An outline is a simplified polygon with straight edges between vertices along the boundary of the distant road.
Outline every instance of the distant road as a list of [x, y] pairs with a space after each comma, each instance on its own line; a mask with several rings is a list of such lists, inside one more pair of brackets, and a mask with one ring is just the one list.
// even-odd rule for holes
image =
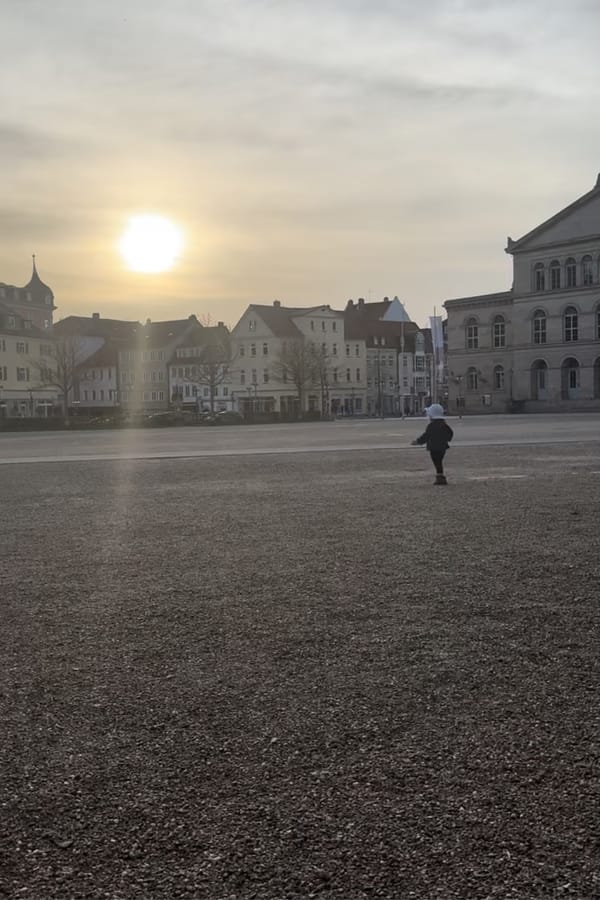
[[[373, 419], [341, 419], [334, 422], [253, 426], [217, 426], [19, 434], [0, 431], [0, 463], [166, 458], [180, 458], [259, 454], [369, 450], [409, 449], [410, 441], [425, 429], [425, 418], [395, 419]], [[600, 440], [600, 414], [529, 415], [448, 418], [455, 433], [454, 446], [480, 446], [587, 442]]]

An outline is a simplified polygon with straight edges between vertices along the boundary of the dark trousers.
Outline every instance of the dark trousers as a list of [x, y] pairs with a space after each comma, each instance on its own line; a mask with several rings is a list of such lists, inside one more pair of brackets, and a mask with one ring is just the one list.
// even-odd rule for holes
[[438, 475], [444, 475], [443, 465], [443, 461], [446, 451], [447, 450], [430, 450], [430, 455], [436, 471]]

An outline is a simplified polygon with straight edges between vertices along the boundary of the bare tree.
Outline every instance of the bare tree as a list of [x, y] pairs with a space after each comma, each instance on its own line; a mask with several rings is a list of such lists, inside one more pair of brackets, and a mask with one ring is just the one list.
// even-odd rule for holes
[[280, 381], [285, 382], [289, 381], [295, 386], [298, 396], [300, 417], [304, 410], [304, 403], [307, 390], [319, 383], [319, 368], [318, 355], [314, 345], [298, 340], [293, 340], [286, 343], [282, 348], [273, 365], [274, 376]]
[[45, 353], [37, 359], [30, 359], [30, 366], [35, 373], [40, 387], [55, 387], [61, 395], [65, 425], [69, 426], [69, 396], [78, 382], [79, 370], [85, 359], [84, 348], [80, 338], [72, 336], [62, 336], [48, 341], [45, 347]]
[[324, 417], [329, 414], [329, 399], [330, 383], [332, 372], [332, 359], [327, 349], [325, 344], [320, 347], [314, 349], [314, 353], [316, 369], [316, 379], [320, 388], [321, 396], [321, 415]]
[[189, 360], [189, 366], [190, 374], [185, 376], [185, 381], [199, 386], [208, 387], [210, 411], [214, 412], [215, 401], [219, 386], [226, 382], [229, 378], [231, 366], [234, 361], [231, 351], [231, 346], [227, 330], [216, 326], [205, 338], [205, 342], [195, 357]]

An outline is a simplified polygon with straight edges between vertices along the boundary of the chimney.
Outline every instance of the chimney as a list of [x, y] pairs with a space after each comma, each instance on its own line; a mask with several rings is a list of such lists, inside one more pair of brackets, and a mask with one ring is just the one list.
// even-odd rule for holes
[[281, 306], [281, 304], [279, 300], [275, 300], [272, 305], [276, 308], [280, 308]]
[[147, 317], [145, 325], [147, 326], [151, 325], [151, 319]]
[[217, 327], [221, 327], [220, 328], [224, 327], [224, 323], [221, 321], [220, 320], [217, 324]]
[[95, 321], [96, 320], [100, 319], [100, 315], [98, 312], [94, 312], [92, 315], [92, 317]]
[[358, 301], [358, 305], [359, 307], [363, 307], [365, 302], [364, 298], [359, 298]]
[[348, 310], [352, 310], [354, 307], [353, 300], [351, 299], [349, 299], [346, 305], [346, 309]]

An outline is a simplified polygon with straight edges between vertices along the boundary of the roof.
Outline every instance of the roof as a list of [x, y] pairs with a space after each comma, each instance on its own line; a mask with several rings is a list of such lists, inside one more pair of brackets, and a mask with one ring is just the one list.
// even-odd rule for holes
[[256, 312], [273, 333], [276, 337], [287, 338], [297, 338], [301, 337], [301, 333], [292, 320], [292, 316], [306, 313], [307, 309], [292, 308], [288, 308], [280, 306], [251, 304], [248, 308]]
[[52, 291], [39, 277], [36, 266], [34, 253], [33, 258], [33, 266], [32, 273], [29, 283], [22, 289], [25, 291], [29, 291], [34, 299], [45, 302], [45, 298], [49, 295], [53, 299], [54, 296]]
[[[0, 332], [6, 334], [36, 338], [40, 338], [49, 339], [49, 332], [38, 328], [31, 323], [26, 328], [24, 322], [28, 320], [17, 310], [1, 302], [0, 303]], [[15, 321], [16, 327], [8, 329], [6, 323], [7, 317], [12, 317]]]
[[154, 322], [147, 320], [145, 324], [135, 323], [132, 338], [129, 343], [139, 349], [154, 348], [163, 348], [169, 345], [176, 339], [184, 336], [189, 329], [203, 329], [196, 316], [192, 315], [185, 319]]
[[458, 298], [454, 298], [444, 301], [443, 306], [447, 309], [448, 307], [465, 305], [466, 306], [479, 303], [486, 304], [501, 303], [505, 303], [512, 300], [515, 296], [512, 290]]
[[600, 173], [593, 188], [557, 213], [515, 241], [508, 237], [505, 252], [511, 254], [523, 249], [523, 245], [541, 233], [549, 227], [555, 224], [589, 202], [592, 199], [597, 198], [600, 193]]
[[98, 314], [91, 317], [77, 316], [69, 316], [54, 324], [53, 332], [59, 334], [73, 336], [100, 337], [106, 340], [129, 340], [140, 326], [140, 322], [101, 318]]
[[87, 369], [98, 366], [116, 366], [118, 362], [118, 348], [113, 344], [105, 344], [94, 353], [83, 361], [80, 367]]
[[349, 339], [362, 339], [366, 341], [368, 346], [375, 346], [374, 337], [385, 337], [387, 347], [400, 347], [404, 338], [405, 349], [410, 350], [414, 343], [414, 336], [420, 329], [415, 323], [408, 321], [387, 320], [383, 318], [392, 302], [387, 299], [379, 302], [367, 303], [362, 299], [356, 304], [349, 300], [345, 313], [345, 336]]

